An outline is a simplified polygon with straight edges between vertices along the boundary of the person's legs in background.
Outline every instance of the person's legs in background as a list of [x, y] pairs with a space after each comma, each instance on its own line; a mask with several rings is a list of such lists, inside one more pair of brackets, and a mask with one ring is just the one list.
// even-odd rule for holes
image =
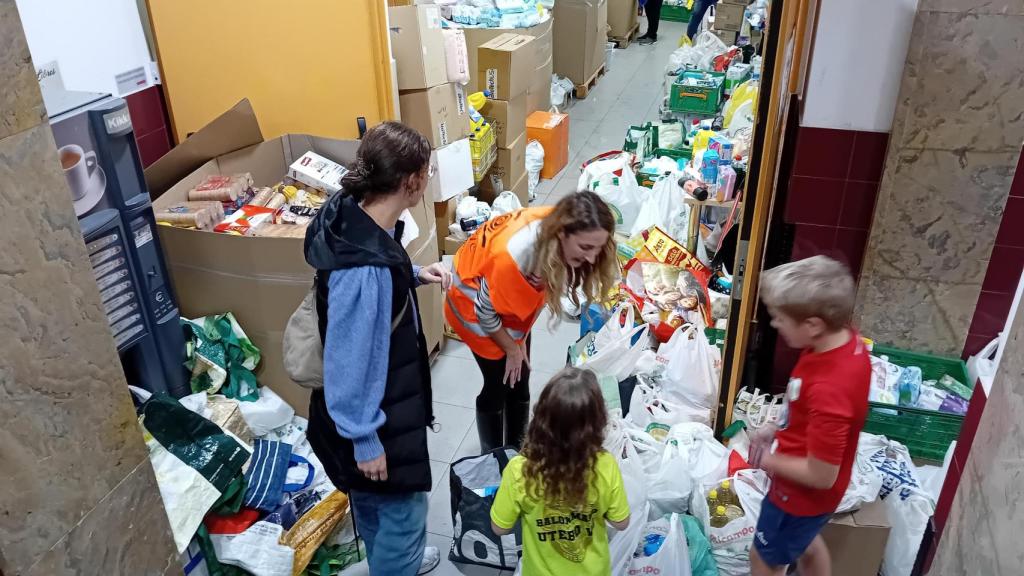
[[657, 41], [657, 34], [659, 26], [661, 9], [663, 4], [663, 0], [648, 0], [644, 7], [644, 12], [648, 20], [647, 30], [643, 36], [638, 40], [641, 45], [645, 45], [652, 44]]
[[420, 573], [423, 562], [426, 539], [426, 519], [428, 508], [427, 494], [422, 492], [399, 494], [379, 494], [353, 491], [351, 495], [352, 506], [355, 511], [355, 525], [366, 546], [370, 575], [415, 576]]
[[687, 30], [687, 36], [692, 40], [700, 30], [701, 25], [709, 8], [713, 5], [717, 3], [717, 0], [694, 0], [693, 9]]

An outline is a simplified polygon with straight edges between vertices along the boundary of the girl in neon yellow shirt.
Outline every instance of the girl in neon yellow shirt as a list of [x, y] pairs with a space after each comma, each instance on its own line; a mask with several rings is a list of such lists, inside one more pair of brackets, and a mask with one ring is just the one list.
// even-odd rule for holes
[[602, 449], [607, 414], [596, 376], [588, 370], [566, 368], [554, 377], [543, 390], [530, 423], [522, 453], [508, 462], [491, 511], [492, 528], [498, 536], [510, 533], [517, 521], [522, 520], [523, 553], [523, 576], [604, 575], [611, 573], [606, 521], [619, 531], [629, 525], [630, 513], [620, 471], [614, 457]]

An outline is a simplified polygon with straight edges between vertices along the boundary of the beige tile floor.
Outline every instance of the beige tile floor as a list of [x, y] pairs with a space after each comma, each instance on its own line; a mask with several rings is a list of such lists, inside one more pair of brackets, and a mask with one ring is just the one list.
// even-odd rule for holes
[[[658, 119], [663, 70], [679, 36], [685, 31], [685, 25], [662, 21], [659, 42], [652, 46], [631, 45], [627, 50], [615, 50], [610, 69], [585, 100], [575, 101], [566, 111], [570, 116], [570, 160], [567, 168], [553, 179], [540, 182], [534, 205], [552, 204], [575, 189], [581, 163], [600, 153], [621, 148], [627, 126]], [[480, 448], [475, 426], [475, 398], [482, 385], [482, 378], [468, 348], [460, 342], [448, 340], [432, 369], [435, 416], [442, 426], [439, 433], [429, 435], [428, 441], [435, 487], [430, 496], [427, 526], [428, 544], [442, 549], [442, 563], [432, 574], [439, 576], [494, 576], [512, 574], [498, 570], [453, 564], [446, 559], [452, 540], [452, 528], [448, 471], [451, 463], [466, 456], [479, 454]], [[579, 323], [567, 321], [553, 327], [549, 325], [547, 316], [542, 316], [534, 329], [532, 347], [531, 399], [535, 401], [545, 383], [564, 365], [567, 347], [579, 338]], [[346, 571], [346, 576], [361, 576], [368, 573], [364, 563]]]

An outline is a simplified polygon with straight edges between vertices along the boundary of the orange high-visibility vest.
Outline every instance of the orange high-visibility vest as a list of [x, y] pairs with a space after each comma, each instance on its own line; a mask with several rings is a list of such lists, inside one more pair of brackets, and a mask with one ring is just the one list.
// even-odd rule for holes
[[528, 225], [547, 216], [553, 207], [522, 209], [493, 219], [476, 231], [458, 251], [454, 258], [452, 287], [448, 290], [445, 306], [445, 316], [449, 325], [474, 353], [484, 358], [498, 360], [506, 354], [483, 329], [476, 314], [475, 305], [481, 278], [485, 278], [493, 306], [501, 319], [503, 327], [513, 339], [520, 343], [524, 341], [545, 303], [545, 289], [536, 287], [525, 278], [508, 249], [508, 242], [514, 235]]

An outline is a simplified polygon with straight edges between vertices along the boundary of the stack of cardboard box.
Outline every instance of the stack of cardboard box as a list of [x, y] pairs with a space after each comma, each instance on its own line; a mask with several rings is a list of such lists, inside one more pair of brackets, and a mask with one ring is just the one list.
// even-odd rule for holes
[[637, 0], [608, 0], [608, 34], [609, 40], [614, 40], [619, 43], [619, 48], [625, 48], [634, 37], [639, 27]]
[[604, 66], [607, 43], [608, 15], [608, 0], [558, 0], [554, 7], [554, 71], [560, 76], [568, 77], [576, 86], [586, 86], [597, 74], [599, 69]]
[[750, 4], [748, 0], [721, 0], [715, 7], [714, 33], [728, 46], [732, 46], [736, 44], [738, 38], [738, 34], [742, 27], [746, 7]]
[[496, 161], [480, 183], [478, 195], [484, 201], [491, 202], [501, 193], [506, 190], [514, 192], [525, 207], [529, 203], [525, 156], [526, 145], [525, 126], [528, 91], [531, 84], [535, 63], [534, 38], [526, 35], [505, 33], [480, 46], [477, 53], [477, 76], [480, 80], [482, 88], [490, 94], [490, 101], [483, 112], [484, 116], [493, 119], [492, 128], [496, 130], [498, 151]]
[[468, 94], [484, 89], [484, 79], [477, 77], [478, 64], [477, 60], [479, 47], [489, 42], [502, 34], [511, 33], [529, 36], [534, 39], [533, 62], [530, 85], [527, 91], [527, 114], [537, 110], [549, 110], [551, 106], [550, 98], [551, 80], [554, 66], [553, 57], [553, 18], [548, 19], [532, 27], [513, 29], [468, 28], [464, 29], [469, 57], [471, 76], [470, 81], [466, 88]]

